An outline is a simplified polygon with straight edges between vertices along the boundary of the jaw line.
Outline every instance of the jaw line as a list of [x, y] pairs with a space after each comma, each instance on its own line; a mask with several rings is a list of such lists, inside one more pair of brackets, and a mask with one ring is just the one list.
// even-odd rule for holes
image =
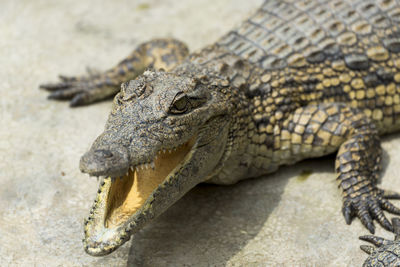
[[[150, 194], [144, 202], [125, 222], [110, 228], [106, 228], [107, 213], [109, 197], [109, 193], [114, 179], [119, 179], [121, 178], [102, 178], [100, 184], [98, 192], [90, 213], [89, 217], [85, 220], [84, 225], [85, 238], [83, 240], [85, 251], [89, 254], [95, 256], [101, 256], [106, 255], [112, 252], [130, 239], [131, 235], [138, 231], [148, 220], [155, 217], [154, 210], [152, 204], [155, 198], [158, 193], [168, 189], [168, 185], [175, 180], [178, 175], [181, 168], [191, 161], [194, 152], [196, 147], [199, 136], [196, 135], [181, 146], [192, 142], [190, 149], [183, 158], [167, 175], [164, 179]], [[130, 170], [128, 175], [135, 175]], [[128, 179], [135, 179], [133, 177]], [[121, 179], [127, 179], [126, 177]]]

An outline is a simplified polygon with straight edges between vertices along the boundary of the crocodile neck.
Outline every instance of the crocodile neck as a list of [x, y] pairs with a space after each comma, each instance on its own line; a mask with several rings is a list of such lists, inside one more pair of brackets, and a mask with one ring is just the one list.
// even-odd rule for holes
[[220, 167], [207, 178], [207, 182], [222, 184], [231, 184], [243, 179], [255, 177], [275, 171], [280, 165], [290, 161], [290, 157], [279, 155], [280, 144], [275, 142], [274, 135], [291, 112], [301, 105], [297, 88], [291, 81], [286, 82], [292, 86], [285, 90], [274, 90], [275, 78], [267, 71], [248, 61], [241, 58], [225, 48], [217, 45], [212, 45], [196, 53], [191, 54], [187, 61], [177, 67], [174, 71], [175, 73], [198, 77], [199, 79], [206, 78], [208, 83], [217, 85], [214, 90], [219, 90], [224, 93], [229, 100], [230, 106], [230, 127], [225, 154]]

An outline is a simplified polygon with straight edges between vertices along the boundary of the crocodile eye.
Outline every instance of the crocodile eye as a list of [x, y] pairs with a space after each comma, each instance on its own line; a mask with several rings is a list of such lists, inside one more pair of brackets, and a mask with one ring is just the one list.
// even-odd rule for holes
[[179, 94], [177, 94], [174, 99], [171, 107], [170, 108], [169, 112], [173, 114], [181, 114], [187, 112], [189, 109], [191, 104], [188, 98], [185, 94], [181, 93]]

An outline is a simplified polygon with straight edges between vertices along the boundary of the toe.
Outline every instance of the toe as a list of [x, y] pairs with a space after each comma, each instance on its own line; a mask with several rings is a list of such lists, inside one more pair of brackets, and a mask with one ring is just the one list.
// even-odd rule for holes
[[49, 91], [53, 91], [66, 89], [70, 87], [70, 83], [65, 82], [61, 82], [59, 83], [53, 83], [43, 84], [39, 85], [39, 88]]
[[374, 223], [373, 225], [372, 219], [369, 213], [369, 211], [366, 205], [364, 204], [358, 204], [356, 208], [357, 217], [359, 217], [361, 221], [362, 224], [369, 230], [371, 234], [374, 234], [375, 230]]
[[379, 202], [381, 202], [381, 205], [382, 209], [383, 209], [393, 214], [400, 215], [400, 209], [395, 206], [388, 201], [389, 200], [383, 199]]
[[391, 224], [384, 214], [383, 211], [380, 206], [376, 200], [371, 200], [370, 209], [371, 210], [369, 210], [372, 215], [379, 223], [382, 227], [389, 231], [393, 232], [393, 228]]
[[343, 206], [342, 211], [344, 217], [347, 224], [350, 225], [352, 221], [353, 216], [352, 213], [352, 209], [351, 204], [347, 203], [346, 202]]

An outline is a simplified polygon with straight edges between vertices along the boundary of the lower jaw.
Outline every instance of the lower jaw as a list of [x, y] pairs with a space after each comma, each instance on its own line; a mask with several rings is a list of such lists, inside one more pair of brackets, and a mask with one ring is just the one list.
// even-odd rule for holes
[[112, 178], [103, 178], [100, 183], [99, 193], [97, 195], [89, 216], [84, 225], [84, 229], [85, 237], [83, 241], [84, 248], [87, 253], [93, 256], [103, 256], [112, 252], [124, 243], [130, 239], [130, 231], [134, 225], [132, 224], [126, 223], [117, 227], [107, 228], [105, 224], [107, 199], [112, 183]]
[[89, 222], [85, 224], [85, 236], [84, 243], [86, 252], [92, 255], [99, 256], [109, 254], [129, 239], [133, 228], [138, 228], [137, 222], [136, 218], [142, 215], [146, 212], [146, 203], [154, 191], [162, 185], [166, 178], [173, 174], [173, 170], [183, 162], [185, 158], [192, 148], [196, 139], [194, 137], [186, 143], [180, 146], [174, 152], [159, 153], [154, 162], [154, 169], [146, 169], [136, 168], [133, 172], [131, 169], [125, 177], [112, 179], [108, 178], [103, 179], [97, 196], [89, 218]]

